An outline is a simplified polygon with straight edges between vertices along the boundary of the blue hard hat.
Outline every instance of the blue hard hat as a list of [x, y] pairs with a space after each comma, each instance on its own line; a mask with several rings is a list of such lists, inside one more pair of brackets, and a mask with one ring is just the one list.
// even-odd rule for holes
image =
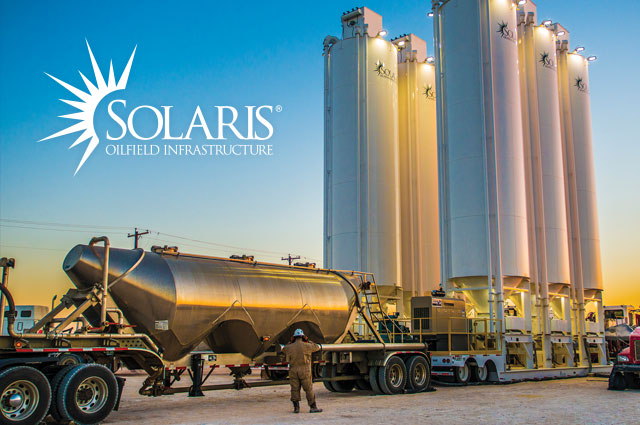
[[304, 333], [302, 329], [296, 329], [294, 333], [294, 337], [300, 337], [304, 336]]

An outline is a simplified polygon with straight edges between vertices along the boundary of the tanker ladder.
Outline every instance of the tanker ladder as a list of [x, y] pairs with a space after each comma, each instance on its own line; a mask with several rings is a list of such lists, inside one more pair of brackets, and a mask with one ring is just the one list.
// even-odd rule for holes
[[368, 314], [377, 331], [383, 339], [379, 342], [394, 343], [415, 342], [416, 340], [411, 334], [410, 329], [402, 325], [396, 320], [387, 314], [382, 308], [378, 291], [374, 278], [369, 281], [364, 281], [361, 286], [365, 310], [367, 311], [360, 314]]

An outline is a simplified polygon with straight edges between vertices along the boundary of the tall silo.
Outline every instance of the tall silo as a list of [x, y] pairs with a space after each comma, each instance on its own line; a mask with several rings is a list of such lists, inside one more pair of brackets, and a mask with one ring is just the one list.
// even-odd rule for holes
[[[562, 30], [563, 35], [557, 44], [560, 102], [565, 169], [565, 186], [567, 194], [567, 215], [572, 279], [575, 289], [573, 298], [575, 303], [574, 332], [580, 338], [581, 350], [584, 337], [597, 335], [602, 341], [596, 344], [595, 352], [599, 355], [599, 362], [606, 362], [604, 338], [604, 314], [602, 302], [602, 281], [599, 236], [595, 187], [595, 178], [589, 92], [588, 60], [577, 52], [569, 50], [569, 35], [565, 29], [556, 24], [556, 31]], [[596, 321], [586, 320], [588, 311], [593, 313]], [[588, 363], [587, 354], [581, 356], [583, 364]]]
[[[451, 0], [444, 2], [433, 2], [436, 19], [435, 23], [438, 107], [438, 138], [441, 232], [441, 269], [447, 292], [462, 291], [472, 303], [478, 316], [504, 318], [504, 296], [508, 297], [516, 306], [518, 318], [507, 317], [504, 322], [507, 330], [531, 331], [530, 304], [528, 288], [529, 266], [522, 119], [519, 87], [516, 6], [509, 0], [486, 0], [472, 1]], [[532, 366], [532, 357], [527, 355], [526, 366]]]
[[[528, 214], [531, 275], [535, 297], [534, 332], [539, 335], [542, 350], [538, 351], [542, 357], [539, 362], [548, 367], [565, 361], [567, 366], [573, 366], [573, 342], [571, 338], [570, 276], [562, 143], [559, 103], [556, 49], [556, 33], [546, 26], [537, 24], [535, 4], [530, 1], [519, 7], [519, 22], [518, 31], [520, 55], [519, 59], [523, 115]], [[554, 340], [556, 346], [552, 348], [551, 333], [557, 336]]]
[[324, 45], [325, 69], [325, 169], [324, 262], [326, 267], [345, 270], [360, 270], [374, 273], [382, 297], [388, 300], [398, 300], [401, 295], [399, 259], [400, 253], [399, 232], [398, 151], [397, 48], [385, 39], [381, 16], [365, 7], [346, 12], [341, 19], [343, 31], [342, 38], [326, 37]]
[[411, 296], [430, 295], [432, 290], [439, 288], [440, 279], [439, 250], [438, 195], [435, 65], [427, 62], [427, 51], [426, 42], [413, 34], [409, 34], [395, 38], [393, 42], [398, 48], [398, 84], [400, 203], [401, 255], [401, 265], [404, 305], [407, 312]]

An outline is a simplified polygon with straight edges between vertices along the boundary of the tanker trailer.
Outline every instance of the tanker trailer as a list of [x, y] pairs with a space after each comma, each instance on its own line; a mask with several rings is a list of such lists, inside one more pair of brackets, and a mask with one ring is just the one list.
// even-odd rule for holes
[[[153, 252], [113, 248], [109, 249], [109, 294], [136, 331], [148, 334], [160, 348], [166, 361], [173, 361], [182, 358], [204, 341], [215, 353], [241, 353], [253, 359], [275, 343], [286, 344], [296, 328], [301, 328], [312, 340], [322, 343], [339, 343], [347, 332], [357, 313], [355, 308], [357, 288], [361, 281], [357, 276], [347, 276], [327, 270], [292, 268], [279, 265], [192, 255], [158, 249]], [[102, 280], [104, 247], [78, 245], [69, 252], [64, 261], [63, 268], [78, 289], [86, 291]]]

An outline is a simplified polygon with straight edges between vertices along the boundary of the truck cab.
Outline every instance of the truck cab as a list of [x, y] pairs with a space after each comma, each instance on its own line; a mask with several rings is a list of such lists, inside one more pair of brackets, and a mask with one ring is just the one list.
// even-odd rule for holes
[[631, 333], [629, 340], [629, 346], [622, 350], [617, 356], [616, 363], [613, 368], [609, 380], [609, 390], [623, 390], [627, 388], [634, 389], [640, 389], [640, 326]]

